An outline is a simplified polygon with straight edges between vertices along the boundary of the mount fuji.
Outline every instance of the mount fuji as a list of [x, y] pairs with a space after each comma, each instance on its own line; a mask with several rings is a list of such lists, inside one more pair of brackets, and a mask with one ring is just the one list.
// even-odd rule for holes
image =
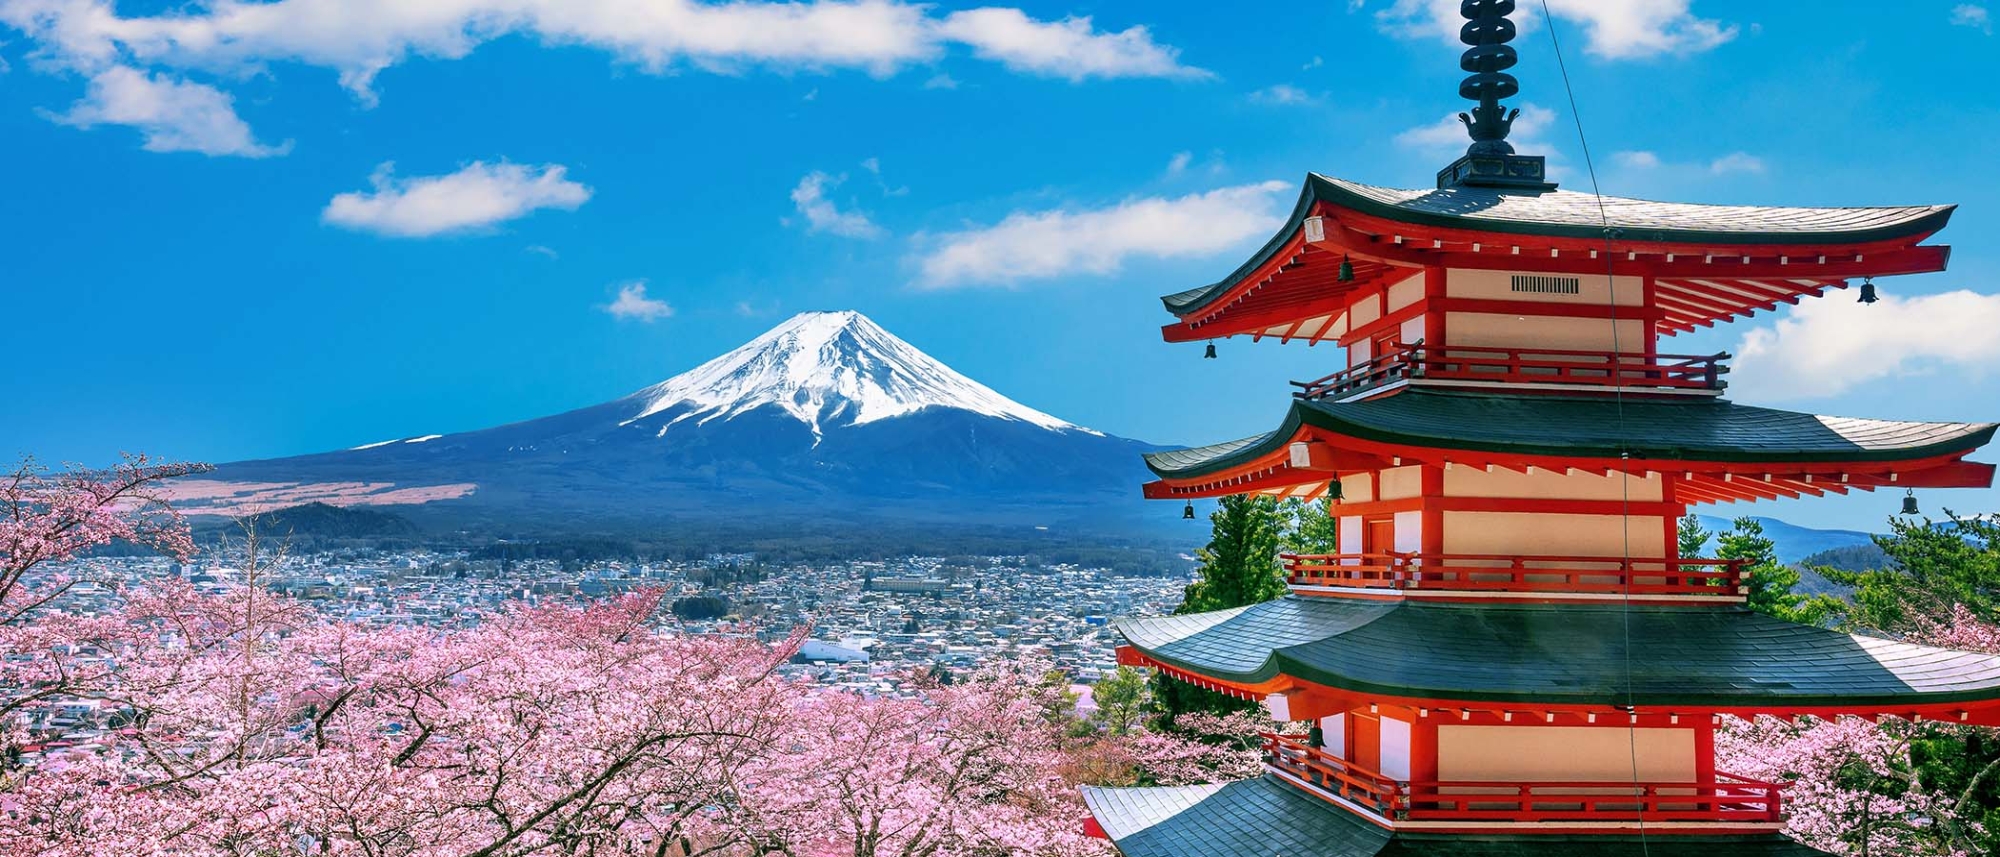
[[547, 417], [469, 432], [415, 435], [322, 454], [221, 465], [211, 477], [182, 484], [177, 492], [190, 512], [226, 515], [315, 501], [341, 505], [390, 505], [417, 516], [465, 517], [533, 528], [583, 521], [650, 525], [714, 519], [895, 520], [932, 525], [974, 520], [982, 525], [1071, 525], [1164, 516], [1140, 510], [1138, 486], [1147, 477], [1139, 455], [1153, 446], [1093, 431], [1021, 404], [953, 370], [854, 311], [800, 313], [749, 342], [686, 372], [612, 401]]

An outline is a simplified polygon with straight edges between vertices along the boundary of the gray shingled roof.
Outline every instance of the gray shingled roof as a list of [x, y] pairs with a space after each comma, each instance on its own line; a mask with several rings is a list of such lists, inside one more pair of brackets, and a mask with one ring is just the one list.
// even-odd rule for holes
[[1774, 463], [1896, 461], [1975, 449], [1991, 440], [1995, 423], [1921, 422], [1823, 416], [1744, 405], [1711, 398], [1645, 399], [1454, 392], [1407, 388], [1388, 396], [1356, 402], [1296, 401], [1281, 427], [1271, 433], [1221, 444], [1145, 455], [1149, 468], [1162, 477], [1187, 478], [1227, 469], [1271, 453], [1290, 441], [1301, 425], [1313, 425], [1345, 436], [1417, 447], [1615, 459], [1626, 449], [1637, 459]]
[[1747, 243], [1871, 240], [1875, 237], [1898, 237], [1940, 227], [1955, 206], [1939, 205], [1864, 207], [1785, 207], [1675, 203], [1605, 196], [1601, 215], [1597, 195], [1565, 190], [1535, 193], [1495, 188], [1398, 189], [1374, 186], [1315, 174], [1314, 178], [1338, 190], [1337, 202], [1355, 199], [1393, 211], [1395, 219], [1430, 218], [1432, 223], [1548, 235], [1552, 228], [1581, 230], [1580, 237], [1601, 237], [1605, 219], [1628, 240], [1667, 241], [1691, 237], [1712, 242], [1725, 235]]
[[[1271, 240], [1230, 275], [1214, 283], [1165, 296], [1161, 300], [1174, 315], [1185, 316], [1207, 305], [1283, 249], [1320, 201], [1401, 222], [1515, 234], [1578, 238], [1602, 238], [1604, 229], [1596, 195], [1562, 190], [1539, 192], [1497, 188], [1394, 189], [1367, 185], [1310, 173], [1291, 215]], [[1903, 238], [1917, 240], [1944, 227], [1956, 206], [1816, 207], [1736, 206], [1660, 202], [1605, 196], [1604, 213], [1623, 240], [1721, 245], [1858, 243]]]
[[1084, 787], [1085, 803], [1124, 857], [1485, 857], [1773, 857], [1825, 857], [1823, 853], [1776, 834], [1724, 836], [1676, 835], [1651, 836], [1523, 834], [1505, 835], [1394, 834], [1270, 775], [1221, 785], [1121, 789]]
[[1889, 641], [1783, 621], [1737, 606], [1481, 604], [1371, 601], [1311, 596], [1291, 596], [1249, 607], [1187, 616], [1120, 620], [1114, 627], [1147, 657], [1213, 678], [1256, 684], [1283, 675], [1359, 692], [1402, 697], [1553, 704], [1674, 706], [1791, 705], [1904, 705], [2000, 699], [2000, 657]]

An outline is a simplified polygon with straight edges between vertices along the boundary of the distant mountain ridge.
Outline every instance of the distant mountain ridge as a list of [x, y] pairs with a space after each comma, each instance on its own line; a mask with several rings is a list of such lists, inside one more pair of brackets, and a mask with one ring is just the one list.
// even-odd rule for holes
[[[1749, 516], [1762, 525], [1766, 536], [1773, 540], [1778, 560], [1784, 563], [1796, 563], [1811, 555], [1837, 548], [1872, 544], [1872, 534], [1858, 531], [1835, 529], [1818, 529], [1796, 525], [1773, 518], [1758, 516]], [[1727, 533], [1733, 526], [1733, 519], [1707, 515], [1697, 515], [1700, 526], [1714, 534]], [[1709, 548], [1711, 554], [1716, 546], [1712, 536]]]
[[1140, 505], [1139, 485], [1148, 478], [1139, 454], [1156, 447], [1089, 429], [1021, 404], [951, 369], [856, 312], [805, 312], [711, 361], [620, 398], [569, 412], [476, 431], [417, 435], [314, 455], [227, 464], [183, 489], [191, 512], [224, 514], [317, 501], [340, 505], [393, 505], [413, 516], [454, 514], [487, 520], [549, 523], [570, 520], [858, 519], [1015, 526], [1102, 525], [1168, 516]]

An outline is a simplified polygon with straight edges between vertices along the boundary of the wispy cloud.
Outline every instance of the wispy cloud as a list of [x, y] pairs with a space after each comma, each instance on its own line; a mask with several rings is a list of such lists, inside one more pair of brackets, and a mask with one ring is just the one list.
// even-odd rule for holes
[[1286, 182], [1272, 181], [1224, 188], [1175, 198], [1149, 197], [1130, 199], [1107, 207], [1015, 212], [993, 226], [976, 227], [917, 239], [921, 250], [915, 258], [919, 288], [935, 289], [964, 286], [1000, 286], [1079, 273], [1108, 275], [1132, 258], [1184, 258], [1209, 256], [1270, 231], [1281, 219], [1281, 194], [1294, 187]]
[[1193, 156], [1190, 151], [1183, 151], [1175, 154], [1170, 158], [1166, 171], [1167, 177], [1177, 177], [1183, 174], [1192, 162]]
[[1990, 12], [1985, 6], [1968, 3], [1956, 5], [1950, 12], [1950, 20], [1953, 25], [1977, 29], [1990, 36], [1994, 31]]
[[54, 122], [84, 128], [105, 124], [131, 126], [143, 132], [145, 150], [161, 152], [191, 151], [213, 156], [267, 157], [286, 153], [291, 143], [274, 146], [259, 143], [248, 124], [236, 114], [231, 96], [214, 88], [162, 74], [151, 74], [125, 66], [112, 66], [90, 77], [84, 98], [62, 114], [45, 113]]
[[615, 300], [603, 307], [606, 312], [618, 319], [650, 323], [657, 320], [670, 317], [675, 313], [668, 301], [647, 297], [647, 283], [643, 279], [624, 284], [619, 288]]
[[1288, 83], [1280, 83], [1250, 93], [1248, 97], [1252, 102], [1270, 105], [1308, 105], [1317, 104], [1324, 100], [1324, 94], [1315, 94]]
[[1764, 161], [1759, 157], [1740, 151], [1729, 153], [1704, 162], [1682, 163], [1665, 161], [1652, 151], [1616, 151], [1612, 156], [1613, 162], [1623, 168], [1636, 171], [1662, 171], [1685, 174], [1704, 173], [1715, 176], [1735, 174], [1763, 174], [1766, 169]]
[[1885, 290], [1879, 302], [1870, 306], [1840, 299], [1838, 291], [1822, 300], [1804, 302], [1770, 326], [1748, 330], [1739, 345], [1731, 377], [1732, 395], [1749, 400], [1807, 399], [1834, 396], [1870, 381], [1944, 368], [1976, 377], [2000, 360], [2000, 338], [1990, 334], [2000, 327], [2000, 294], [1981, 294], [1965, 290], [1904, 298]]
[[322, 212], [323, 221], [347, 228], [400, 237], [421, 237], [479, 228], [518, 218], [544, 208], [574, 210], [590, 198], [593, 190], [565, 177], [566, 169], [559, 165], [528, 166], [515, 164], [475, 162], [449, 175], [396, 179], [392, 163], [383, 163], [369, 179], [373, 190], [343, 193], [334, 197]]
[[910, 190], [908, 186], [900, 185], [892, 187], [887, 182], [882, 173], [882, 168], [879, 158], [870, 157], [861, 161], [861, 166], [874, 177], [879, 190], [885, 197], [897, 197], [907, 195]]
[[833, 201], [826, 197], [826, 191], [845, 182], [846, 175], [832, 176], [820, 171], [814, 171], [805, 176], [791, 192], [790, 197], [800, 215], [805, 218], [809, 232], [824, 232], [845, 237], [868, 239], [880, 237], [885, 232], [862, 211], [841, 211]]
[[[1693, 15], [1690, 0], [1547, 0], [1553, 15], [1582, 25], [1585, 52], [1607, 59], [1632, 59], [1668, 54], [1695, 53], [1710, 50], [1735, 38], [1739, 31], [1736, 25]], [[1382, 28], [1399, 36], [1438, 38], [1457, 44], [1463, 23], [1459, 0], [1395, 0], [1374, 15]], [[1524, 31], [1540, 24], [1536, 14], [1516, 16], [1517, 25]]]

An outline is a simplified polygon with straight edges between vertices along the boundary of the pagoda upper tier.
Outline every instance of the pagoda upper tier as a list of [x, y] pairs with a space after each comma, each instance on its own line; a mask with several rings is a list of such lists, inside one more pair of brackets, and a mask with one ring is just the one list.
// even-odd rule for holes
[[[1462, 287], [1446, 281], [1445, 271], [1568, 274], [1631, 277], [1619, 300], [1572, 292], [1581, 311], [1647, 323], [1646, 336], [1630, 338], [1632, 352], [1647, 342], [1847, 286], [1850, 279], [1940, 271], [1946, 266], [1950, 247], [1920, 243], [1945, 226], [1955, 206], [1821, 207], [1732, 206], [1658, 202], [1567, 191], [1461, 185], [1422, 190], [1383, 188], [1310, 173], [1289, 219], [1253, 257], [1217, 283], [1166, 296], [1161, 300], [1178, 321], [1163, 328], [1167, 341], [1188, 341], [1240, 335], [1345, 344], [1367, 339], [1395, 313], [1397, 321], [1429, 314], [1441, 314], [1502, 315], [1514, 312], [1521, 296], [1485, 294], [1474, 277]], [[1390, 311], [1366, 300], [1401, 286], [1416, 298]]]
[[1365, 395], [1350, 402], [1297, 397], [1278, 428], [1261, 435], [1208, 446], [1146, 454], [1147, 465], [1161, 479], [1144, 486], [1150, 498], [1193, 498], [1249, 493], [1315, 497], [1332, 483], [1348, 478], [1347, 503], [1389, 500], [1393, 490], [1366, 490], [1396, 469], [1434, 468], [1440, 480], [1475, 481], [1500, 470], [1532, 475], [1633, 474], [1684, 504], [1844, 493], [1851, 489], [1983, 487], [1992, 483], [1995, 465], [1963, 460], [1995, 435], [1993, 423], [1929, 422], [1833, 417], [1743, 405], [1717, 398], [1659, 399], [1551, 395], [1533, 392], [1452, 390], [1407, 387], [1388, 395]]

